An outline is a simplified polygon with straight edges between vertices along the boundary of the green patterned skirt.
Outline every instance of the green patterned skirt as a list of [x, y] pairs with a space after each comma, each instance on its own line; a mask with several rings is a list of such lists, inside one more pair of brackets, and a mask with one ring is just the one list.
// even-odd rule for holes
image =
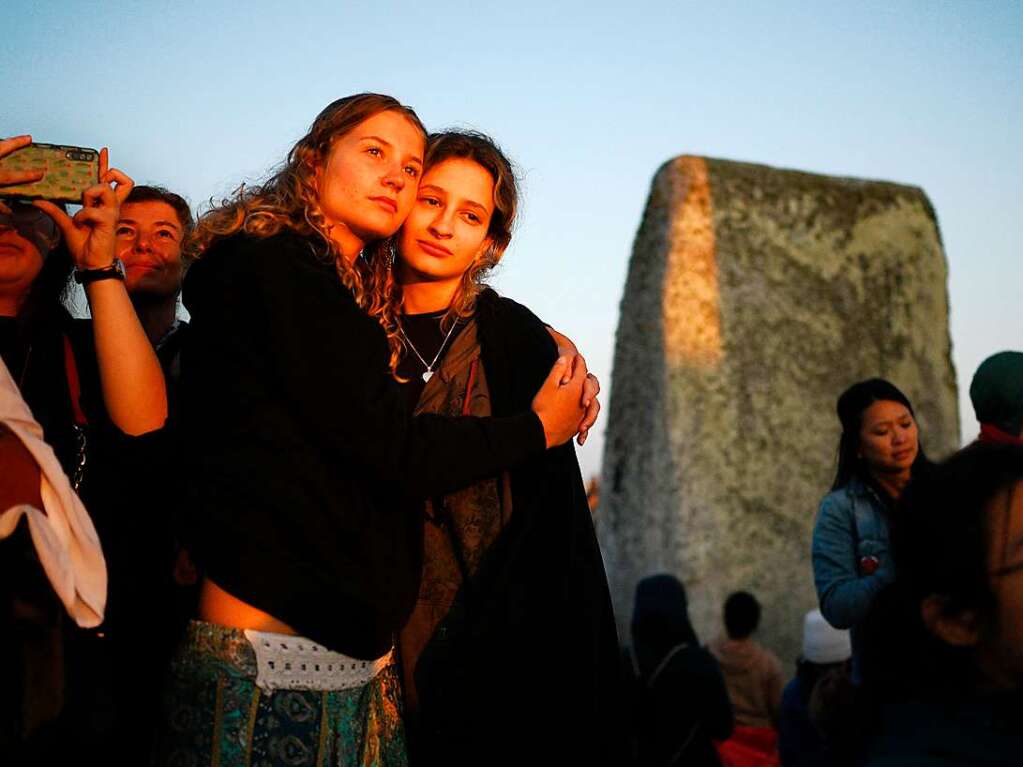
[[346, 689], [263, 689], [257, 685], [257, 658], [252, 644], [241, 630], [193, 620], [172, 665], [164, 699], [164, 710], [156, 747], [155, 764], [161, 767], [321, 767], [407, 767], [404, 731], [401, 716], [401, 693], [399, 675], [393, 662], [363, 685]]

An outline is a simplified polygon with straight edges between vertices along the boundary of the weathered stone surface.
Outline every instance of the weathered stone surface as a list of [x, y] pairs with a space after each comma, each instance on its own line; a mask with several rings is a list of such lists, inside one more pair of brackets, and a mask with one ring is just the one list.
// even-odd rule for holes
[[720, 607], [729, 592], [741, 588], [753, 591], [765, 606], [760, 637], [788, 663], [799, 651], [803, 613], [815, 605], [809, 550], [815, 512], [833, 477], [839, 429], [834, 409], [837, 396], [851, 382], [878, 374], [906, 390], [917, 410], [923, 442], [931, 455], [942, 455], [959, 445], [956, 385], [950, 354], [946, 265], [934, 212], [922, 189], [888, 183], [829, 177], [685, 155], [665, 164], [657, 173], [634, 245], [617, 334], [598, 526], [623, 636], [627, 636], [635, 584], [642, 576], [659, 571], [676, 572], [688, 587], [693, 622], [704, 640], [720, 631]]

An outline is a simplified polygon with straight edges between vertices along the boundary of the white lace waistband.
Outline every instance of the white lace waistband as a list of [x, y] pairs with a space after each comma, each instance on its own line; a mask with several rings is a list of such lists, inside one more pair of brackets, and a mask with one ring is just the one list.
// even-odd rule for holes
[[303, 637], [245, 629], [244, 633], [254, 650], [257, 663], [257, 686], [265, 690], [288, 689], [324, 690], [328, 691], [356, 688], [368, 683], [392, 662], [393, 650], [375, 660], [361, 660], [328, 650]]

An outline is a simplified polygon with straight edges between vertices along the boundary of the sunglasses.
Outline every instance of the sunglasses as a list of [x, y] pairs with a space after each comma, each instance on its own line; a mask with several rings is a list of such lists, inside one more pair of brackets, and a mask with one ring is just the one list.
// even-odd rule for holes
[[7, 229], [13, 229], [21, 236], [34, 244], [44, 256], [60, 241], [60, 232], [55, 223], [46, 213], [32, 206], [17, 202], [9, 203], [10, 213], [0, 210], [0, 230]]

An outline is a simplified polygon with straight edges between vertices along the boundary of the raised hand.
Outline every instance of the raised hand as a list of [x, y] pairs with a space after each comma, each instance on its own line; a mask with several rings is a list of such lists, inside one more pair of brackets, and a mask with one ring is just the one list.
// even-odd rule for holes
[[48, 214], [55, 222], [62, 233], [78, 269], [83, 270], [104, 268], [112, 264], [116, 256], [116, 229], [120, 205], [130, 192], [134, 184], [130, 178], [120, 170], [108, 168], [108, 153], [105, 147], [100, 153], [100, 183], [86, 189], [83, 194], [82, 207], [73, 217], [69, 217], [62, 209], [48, 201], [33, 201], [34, 205]]
[[[0, 170], [0, 194], [3, 186], [34, 182], [42, 179], [45, 174], [43, 170], [31, 171], [22, 171]], [[0, 158], [6, 157], [15, 151], [31, 144], [32, 140], [31, 135], [23, 135], [0, 140]], [[10, 214], [10, 209], [0, 200], [0, 211]]]

